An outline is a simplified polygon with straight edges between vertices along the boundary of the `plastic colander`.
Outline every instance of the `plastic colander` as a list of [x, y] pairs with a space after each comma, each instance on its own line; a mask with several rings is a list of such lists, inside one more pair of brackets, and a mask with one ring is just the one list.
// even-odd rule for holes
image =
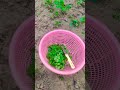
[[20, 89], [21, 90], [32, 90], [33, 83], [31, 78], [27, 75], [26, 71], [28, 67], [28, 66], [31, 62], [31, 49], [34, 48], [34, 44], [35, 46], [34, 41], [35, 43], [34, 38], [34, 28], [35, 26], [34, 21], [35, 23], [34, 18], [34, 16], [31, 17], [24, 22], [16, 31], [16, 32], [13, 37], [10, 45], [9, 57], [9, 61], [11, 72], [16, 82]]
[[93, 17], [86, 15], [87, 19], [86, 17], [86, 66], [85, 64], [86, 70], [88, 75], [86, 75], [87, 79], [87, 81], [89, 84], [91, 88], [91, 90], [119, 90], [120, 82], [120, 46], [118, 42], [114, 36], [107, 27], [93, 18]]
[[[72, 32], [71, 32], [67, 30], [58, 29], [60, 30], [55, 30], [50, 32], [45, 35], [44, 35], [39, 44], [39, 55], [42, 62], [49, 70], [55, 73], [63, 75], [70, 75], [75, 73], [82, 69], [83, 65], [84, 67], [85, 61], [85, 47], [84, 43], [79, 36], [78, 36]], [[75, 69], [71, 69], [69, 65], [65, 67], [65, 69], [64, 70], [60, 70], [56, 69], [53, 67], [48, 63], [48, 59], [46, 57], [48, 50], [48, 46], [52, 45], [53, 44], [64, 44], [68, 49], [71, 54], [72, 58], [72, 60], [76, 68]]]

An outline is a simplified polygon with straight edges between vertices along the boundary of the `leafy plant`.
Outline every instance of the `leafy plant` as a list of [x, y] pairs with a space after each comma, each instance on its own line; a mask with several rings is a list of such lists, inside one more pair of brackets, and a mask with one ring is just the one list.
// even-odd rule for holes
[[59, 79], [63, 81], [64, 79], [64, 77], [63, 76], [59, 76]]
[[54, 17], [55, 18], [60, 16], [60, 13], [57, 11], [56, 11], [53, 13]]
[[84, 29], [81, 33], [84, 37], [85, 35], [85, 31]]
[[54, 6], [53, 3], [53, 1], [51, 0], [45, 0], [45, 6], [49, 8]]
[[69, 15], [68, 18], [70, 19], [74, 19], [74, 16], [73, 15]]
[[86, 0], [77, 0], [77, 4], [78, 6], [82, 5], [85, 1]]
[[70, 26], [75, 27], [79, 27], [80, 25], [80, 21], [76, 19], [74, 19], [70, 21]]
[[54, 23], [54, 27], [57, 28], [62, 25], [61, 21], [55, 21]]
[[64, 0], [54, 0], [54, 4], [57, 9], [61, 9], [59, 10], [63, 13], [67, 13], [66, 12], [71, 9], [72, 5], [70, 4], [65, 5], [65, 4]]
[[85, 16], [82, 16], [80, 19], [80, 23], [85, 23]]
[[[65, 68], [66, 60], [67, 59], [63, 51], [61, 45], [58, 44], [54, 44], [48, 47], [48, 53], [47, 53], [47, 57], [49, 59], [49, 63], [51, 65], [57, 69], [63, 70]], [[64, 46], [64, 47], [66, 47]], [[66, 49], [66, 48], [65, 49]]]

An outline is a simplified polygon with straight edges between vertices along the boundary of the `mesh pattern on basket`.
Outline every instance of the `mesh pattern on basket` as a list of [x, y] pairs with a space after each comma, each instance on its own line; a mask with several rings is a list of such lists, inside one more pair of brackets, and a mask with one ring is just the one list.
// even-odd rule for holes
[[13, 54], [10, 54], [11, 56], [12, 59], [10, 59], [10, 64], [12, 72], [13, 75], [19, 87], [23, 90], [31, 90], [33, 85], [32, 79], [27, 75], [27, 69], [29, 65], [30, 64], [32, 59], [31, 60], [32, 56], [31, 58], [32, 54], [32, 50], [30, 49], [33, 49], [35, 44], [34, 41], [35, 43], [34, 38], [34, 19], [32, 18], [33, 19], [29, 18], [31, 19], [25, 22], [25, 23], [21, 25], [17, 31], [14, 36], [11, 44], [11, 48], [12, 48], [10, 52], [11, 53]]
[[[82, 45], [78, 38], [74, 37], [71, 33], [64, 31], [56, 31], [58, 32], [54, 32], [48, 35], [46, 36], [48, 37], [45, 37], [43, 42], [41, 46], [42, 48], [42, 53], [41, 53], [47, 63], [48, 61], [48, 59], [46, 58], [48, 47], [49, 46], [53, 44], [64, 44], [68, 49], [72, 57], [72, 60], [76, 67], [76, 68], [80, 66], [78, 65], [81, 65], [81, 62], [83, 62], [85, 54], [83, 43]], [[64, 73], [65, 72], [70, 70], [71, 72], [71, 69], [69, 65], [64, 69]]]
[[91, 20], [89, 16], [87, 19], [86, 28], [86, 60], [86, 69], [87, 73], [86, 77], [88, 82], [89, 83], [92, 90], [116, 90], [119, 88], [115, 86], [118, 84], [117, 80], [120, 75], [119, 70], [120, 72], [119, 63], [120, 65], [119, 57], [118, 48], [116, 44], [111, 37], [114, 37], [111, 35], [110, 37], [109, 33], [106, 32], [106, 29], [105, 29], [100, 25], [92, 19]]

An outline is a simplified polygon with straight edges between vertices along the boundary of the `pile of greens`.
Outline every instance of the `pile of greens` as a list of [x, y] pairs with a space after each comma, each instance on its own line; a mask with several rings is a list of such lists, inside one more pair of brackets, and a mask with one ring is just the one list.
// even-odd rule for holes
[[66, 61], [67, 59], [63, 51], [63, 48], [62, 47], [64, 47], [64, 49], [68, 51], [64, 45], [54, 44], [48, 47], [47, 59], [48, 57], [49, 60], [49, 64], [56, 68], [57, 69], [63, 70], [65, 67]]

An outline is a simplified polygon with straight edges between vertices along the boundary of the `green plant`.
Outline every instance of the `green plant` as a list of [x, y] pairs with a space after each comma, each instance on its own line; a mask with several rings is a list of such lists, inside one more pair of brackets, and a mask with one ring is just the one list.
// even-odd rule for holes
[[61, 21], [55, 21], [54, 23], [54, 27], [57, 28], [62, 25]]
[[80, 17], [80, 23], [85, 23], [85, 16], [81, 16], [83, 17]]
[[63, 81], [64, 79], [64, 77], [63, 76], [59, 76], [59, 79]]
[[[63, 70], [65, 68], [66, 60], [67, 59], [62, 49], [61, 45], [57, 44], [54, 44], [48, 47], [47, 59], [48, 57], [49, 60], [49, 64], [56, 68], [57, 69]], [[65, 45], [64, 48], [66, 49]]]
[[85, 31], [84, 29], [81, 33], [84, 37], [85, 35]]
[[54, 7], [53, 0], [45, 0], [45, 1], [44, 5], [48, 8], [51, 13], [54, 11]]
[[54, 4], [57, 9], [59, 9], [62, 13], [66, 13], [67, 11], [71, 9], [72, 5], [70, 4], [66, 4], [66, 6], [64, 0], [54, 0]]
[[69, 15], [68, 18], [71, 19], [71, 20], [75, 18], [73, 15]]
[[77, 0], [77, 4], [78, 6], [82, 5], [85, 1], [86, 0]]
[[54, 6], [53, 3], [53, 1], [51, 0], [45, 0], [45, 6], [49, 8]]
[[74, 19], [70, 21], [70, 26], [73, 27], [79, 27], [80, 25], [80, 21], [76, 19]]
[[54, 18], [55, 18], [59, 17], [60, 13], [57, 11], [56, 10], [53, 14]]

